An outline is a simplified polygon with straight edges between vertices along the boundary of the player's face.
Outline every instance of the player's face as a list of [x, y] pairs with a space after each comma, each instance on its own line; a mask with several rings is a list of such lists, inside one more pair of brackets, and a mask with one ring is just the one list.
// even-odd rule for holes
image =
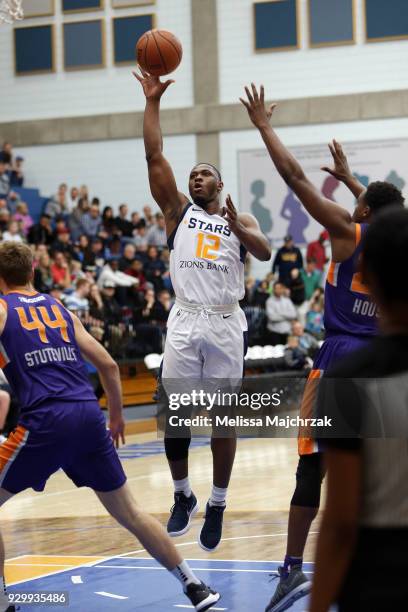
[[204, 208], [205, 208], [207, 204], [217, 198], [222, 189], [223, 185], [213, 168], [205, 164], [199, 164], [192, 169], [189, 180], [189, 189], [190, 195], [194, 203]]
[[356, 206], [352, 216], [352, 220], [357, 223], [367, 222], [370, 214], [370, 210], [365, 201], [365, 191], [360, 194], [358, 198]]

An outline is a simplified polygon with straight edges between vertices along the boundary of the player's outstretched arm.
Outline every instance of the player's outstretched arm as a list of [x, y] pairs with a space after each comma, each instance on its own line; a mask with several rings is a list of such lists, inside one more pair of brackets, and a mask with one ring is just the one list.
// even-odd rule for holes
[[346, 185], [357, 199], [365, 189], [365, 188], [352, 173], [349, 166], [347, 158], [340, 143], [334, 139], [328, 146], [333, 159], [334, 164], [333, 168], [325, 166], [320, 169], [330, 174], [338, 180], [342, 182]]
[[70, 312], [74, 325], [76, 341], [84, 358], [95, 366], [99, 374], [103, 388], [107, 397], [109, 414], [109, 427], [114, 441], [117, 447], [119, 446], [119, 441], [125, 442], [124, 433], [124, 424], [122, 412], [122, 392], [119, 367], [102, 345], [93, 338], [85, 329], [78, 317]]
[[229, 193], [226, 199], [226, 207], [224, 208], [223, 215], [226, 219], [231, 230], [239, 239], [242, 245], [253, 255], [258, 259], [262, 261], [268, 261], [271, 257], [271, 248], [267, 239], [261, 231], [259, 224], [254, 216], [247, 213], [238, 213], [233, 203]]
[[132, 72], [141, 85], [146, 98], [146, 104], [144, 116], [143, 132], [146, 156], [148, 167], [150, 187], [152, 195], [165, 216], [168, 234], [173, 230], [169, 226], [174, 220], [176, 223], [187, 200], [186, 196], [178, 191], [174, 175], [170, 165], [163, 154], [163, 141], [160, 123], [160, 100], [165, 91], [174, 81], [170, 80], [162, 83], [158, 77], [150, 75], [139, 67], [141, 71], [141, 76], [136, 72]]
[[270, 124], [270, 119], [277, 104], [273, 104], [267, 109], [264, 102], [264, 87], [261, 85], [259, 94], [253, 82], [250, 89], [245, 87], [247, 99], [239, 98], [245, 107], [252, 122], [259, 131], [264, 141], [274, 165], [283, 179], [298, 197], [311, 216], [328, 230], [332, 236], [343, 239], [348, 238], [354, 239], [355, 231], [354, 224], [348, 211], [324, 197], [321, 193], [306, 176], [300, 164], [282, 143]]

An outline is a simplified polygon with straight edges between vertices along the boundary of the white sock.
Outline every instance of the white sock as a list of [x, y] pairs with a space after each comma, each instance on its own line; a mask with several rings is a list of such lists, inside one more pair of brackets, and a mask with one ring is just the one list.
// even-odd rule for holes
[[1, 579], [0, 588], [0, 608], [1, 612], [6, 611], [10, 604], [7, 595], [6, 587], [4, 578], [2, 575]]
[[192, 583], [196, 584], [200, 584], [201, 582], [195, 575], [193, 571], [190, 568], [186, 561], [183, 561], [172, 570], [169, 571], [179, 580], [183, 587], [184, 592], [188, 585]]
[[223, 488], [217, 487], [213, 484], [211, 494], [209, 501], [210, 506], [226, 506], [225, 502], [227, 493], [227, 488]]
[[173, 480], [175, 493], [176, 492], [183, 492], [186, 497], [190, 497], [192, 492], [190, 484], [189, 479], [187, 476], [186, 478], [179, 480]]

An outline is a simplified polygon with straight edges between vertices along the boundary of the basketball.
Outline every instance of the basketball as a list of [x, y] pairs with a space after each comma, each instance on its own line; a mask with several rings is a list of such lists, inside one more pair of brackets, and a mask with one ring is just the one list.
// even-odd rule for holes
[[157, 76], [161, 76], [166, 75], [174, 71], [180, 63], [182, 58], [182, 45], [176, 36], [167, 30], [163, 30], [153, 29], [143, 34], [138, 41], [136, 46], [137, 58], [138, 63], [147, 73]]

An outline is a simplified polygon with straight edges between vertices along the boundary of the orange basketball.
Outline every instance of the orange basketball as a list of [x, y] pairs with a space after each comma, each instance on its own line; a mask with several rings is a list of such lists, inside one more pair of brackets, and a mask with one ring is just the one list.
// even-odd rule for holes
[[180, 63], [182, 58], [182, 46], [178, 38], [168, 31], [164, 30], [153, 29], [143, 34], [136, 44], [137, 62], [147, 73], [157, 76], [161, 76], [166, 75], [174, 71]]

